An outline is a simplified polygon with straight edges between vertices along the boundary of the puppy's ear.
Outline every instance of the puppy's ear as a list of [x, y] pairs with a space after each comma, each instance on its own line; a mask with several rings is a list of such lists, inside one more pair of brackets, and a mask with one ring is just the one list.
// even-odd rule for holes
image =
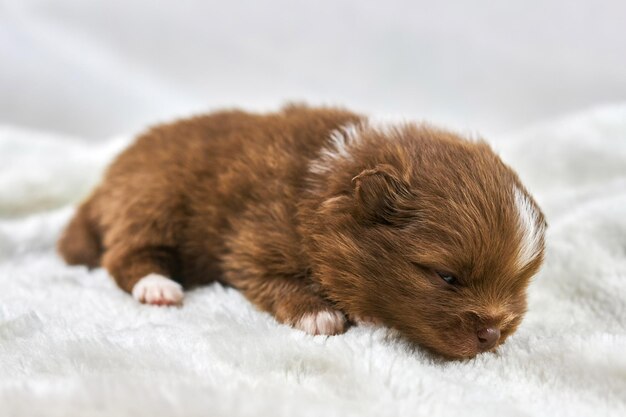
[[359, 220], [364, 222], [394, 225], [402, 224], [412, 218], [414, 213], [410, 208], [410, 201], [414, 198], [407, 183], [401, 179], [397, 170], [392, 166], [385, 164], [379, 164], [375, 168], [365, 170], [351, 180], [354, 187], [354, 196], [356, 204], [355, 211], [355, 216]]

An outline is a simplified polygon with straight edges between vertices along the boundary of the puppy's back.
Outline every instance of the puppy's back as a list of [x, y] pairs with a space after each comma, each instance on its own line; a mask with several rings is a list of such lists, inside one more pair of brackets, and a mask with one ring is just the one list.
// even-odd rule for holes
[[101, 263], [111, 270], [117, 255], [149, 245], [175, 249], [180, 255], [180, 267], [192, 282], [217, 269], [218, 257], [223, 251], [223, 241], [231, 225], [236, 223], [242, 212], [261, 201], [277, 201], [293, 207], [298, 194], [298, 190], [304, 187], [304, 178], [309, 162], [329, 139], [331, 131], [345, 124], [358, 121], [360, 116], [341, 110], [290, 105], [280, 112], [263, 115], [234, 111], [222, 111], [158, 126], [143, 134], [112, 163], [99, 186], [74, 217], [59, 243], [59, 250], [68, 263], [95, 266]]

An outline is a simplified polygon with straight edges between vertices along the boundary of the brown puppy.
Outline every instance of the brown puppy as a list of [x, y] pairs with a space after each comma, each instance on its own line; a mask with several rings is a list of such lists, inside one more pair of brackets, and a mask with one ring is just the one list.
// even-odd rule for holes
[[140, 137], [110, 166], [102, 183], [81, 206], [59, 242], [59, 250], [68, 263], [106, 267], [120, 287], [142, 302], [153, 304], [177, 304], [182, 301], [183, 289], [217, 280], [240, 289], [249, 300], [281, 321], [313, 334], [335, 334], [345, 331], [346, 320], [378, 322], [393, 328], [412, 341], [450, 358], [470, 357], [497, 346], [516, 330], [526, 309], [526, 287], [543, 260], [545, 222], [542, 213], [513, 172], [482, 142], [466, 141], [449, 132], [411, 124], [383, 128], [374, 126], [363, 116], [336, 109], [289, 106], [276, 114], [259, 115], [229, 110], [156, 127]]

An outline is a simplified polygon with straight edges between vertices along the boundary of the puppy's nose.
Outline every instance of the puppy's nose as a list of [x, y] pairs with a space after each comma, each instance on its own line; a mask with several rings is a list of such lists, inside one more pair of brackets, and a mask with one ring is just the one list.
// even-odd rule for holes
[[479, 349], [482, 351], [487, 351], [495, 347], [500, 337], [500, 329], [493, 327], [486, 327], [478, 330], [477, 334], [479, 345]]

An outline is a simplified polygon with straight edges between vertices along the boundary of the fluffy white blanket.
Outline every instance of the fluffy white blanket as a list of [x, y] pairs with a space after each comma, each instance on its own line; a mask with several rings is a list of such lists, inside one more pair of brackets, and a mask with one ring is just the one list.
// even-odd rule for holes
[[517, 169], [546, 212], [549, 222], [547, 263], [530, 288], [529, 312], [520, 330], [496, 353], [461, 362], [446, 362], [391, 340], [383, 329], [357, 327], [338, 337], [312, 337], [276, 323], [271, 317], [254, 309], [238, 292], [215, 285], [190, 292], [182, 309], [142, 306], [116, 288], [103, 269], [90, 272], [81, 267], [66, 267], [55, 254], [54, 244], [75, 203], [88, 191], [112, 156], [128, 142], [124, 138], [93, 146], [47, 134], [0, 127], [0, 416], [292, 416], [296, 415], [377, 416], [421, 415], [436, 416], [592, 416], [626, 416], [626, 106], [617, 106], [575, 115], [556, 122], [535, 127], [495, 142], [494, 147]]

